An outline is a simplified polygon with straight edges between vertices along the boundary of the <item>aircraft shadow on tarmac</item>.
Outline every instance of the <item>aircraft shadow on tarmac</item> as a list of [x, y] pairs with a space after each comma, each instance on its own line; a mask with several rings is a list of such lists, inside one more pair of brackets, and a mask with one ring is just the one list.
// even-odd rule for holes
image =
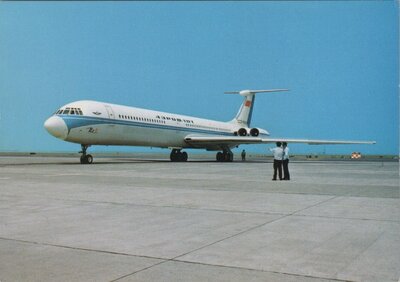
[[[79, 161], [75, 162], [57, 161], [30, 162], [18, 163], [4, 163], [0, 164], [0, 167], [15, 166], [46, 166], [50, 165], [63, 166], [77, 165], [82, 166], [110, 165], [110, 164], [114, 165], [123, 164], [141, 164], [148, 163], [146, 164], [159, 163], [169, 163], [172, 165], [180, 164], [201, 163], [221, 163], [214, 160], [208, 159], [200, 159], [190, 160], [186, 162], [172, 162], [168, 159], [145, 159], [123, 158], [117, 158], [103, 159], [99, 158], [92, 163], [94, 164], [88, 165], [84, 165], [79, 163]], [[249, 160], [244, 162], [239, 160], [229, 163], [232, 165], [251, 163], [272, 163], [272, 160]]]

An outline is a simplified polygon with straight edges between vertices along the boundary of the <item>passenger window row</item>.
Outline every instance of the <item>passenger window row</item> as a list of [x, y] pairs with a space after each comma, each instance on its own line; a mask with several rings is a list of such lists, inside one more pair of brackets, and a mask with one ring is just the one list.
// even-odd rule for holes
[[160, 123], [165, 124], [165, 121], [160, 120], [156, 119], [153, 119], [138, 117], [126, 115], [119, 115], [119, 118], [122, 119], [133, 120], [140, 121], [144, 121], [156, 123]]

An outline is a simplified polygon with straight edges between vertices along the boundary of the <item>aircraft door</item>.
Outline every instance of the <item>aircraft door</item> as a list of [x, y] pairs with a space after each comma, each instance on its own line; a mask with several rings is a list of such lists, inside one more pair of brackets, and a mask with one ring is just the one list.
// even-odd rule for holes
[[107, 111], [108, 115], [110, 119], [115, 119], [114, 112], [111, 107], [112, 106], [106, 105], [105, 106], [105, 107]]

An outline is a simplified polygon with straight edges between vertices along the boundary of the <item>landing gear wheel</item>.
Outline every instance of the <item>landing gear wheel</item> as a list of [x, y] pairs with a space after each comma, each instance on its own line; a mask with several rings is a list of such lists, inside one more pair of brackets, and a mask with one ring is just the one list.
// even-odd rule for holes
[[226, 155], [225, 160], [227, 162], [233, 162], [233, 153], [228, 152]]
[[89, 154], [90, 155], [81, 156], [80, 159], [80, 163], [83, 164], [92, 164], [93, 162], [93, 156]]
[[188, 154], [186, 152], [182, 152], [178, 149], [173, 149], [171, 152], [170, 156], [170, 160], [173, 162], [186, 162], [188, 158]]
[[216, 158], [217, 162], [232, 162], [233, 160], [233, 153], [230, 151], [226, 151], [224, 150], [223, 152], [219, 152], [216, 154]]
[[86, 156], [86, 163], [88, 164], [92, 164], [93, 162], [93, 156], [89, 154], [87, 155]]
[[178, 150], [174, 149], [173, 149], [170, 154], [170, 159], [172, 162], [176, 162], [178, 160], [178, 156], [177, 154]]
[[81, 145], [82, 149], [83, 150], [79, 153], [83, 153], [82, 154], [80, 158], [80, 163], [83, 164], [92, 164], [93, 162], [93, 156], [89, 154], [86, 154], [87, 148], [91, 145]]

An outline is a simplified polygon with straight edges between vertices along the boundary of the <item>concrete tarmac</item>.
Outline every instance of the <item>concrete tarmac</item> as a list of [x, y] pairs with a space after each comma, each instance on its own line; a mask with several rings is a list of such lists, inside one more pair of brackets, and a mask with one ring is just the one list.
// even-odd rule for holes
[[400, 274], [400, 239], [399, 166], [397, 162], [290, 162], [292, 181], [272, 181], [272, 162], [248, 162], [218, 163], [197, 160], [184, 163], [174, 163], [164, 160], [97, 158], [94, 165], [80, 165], [77, 158], [25, 157], [0, 157], [0, 281], [262, 281], [398, 281]]

